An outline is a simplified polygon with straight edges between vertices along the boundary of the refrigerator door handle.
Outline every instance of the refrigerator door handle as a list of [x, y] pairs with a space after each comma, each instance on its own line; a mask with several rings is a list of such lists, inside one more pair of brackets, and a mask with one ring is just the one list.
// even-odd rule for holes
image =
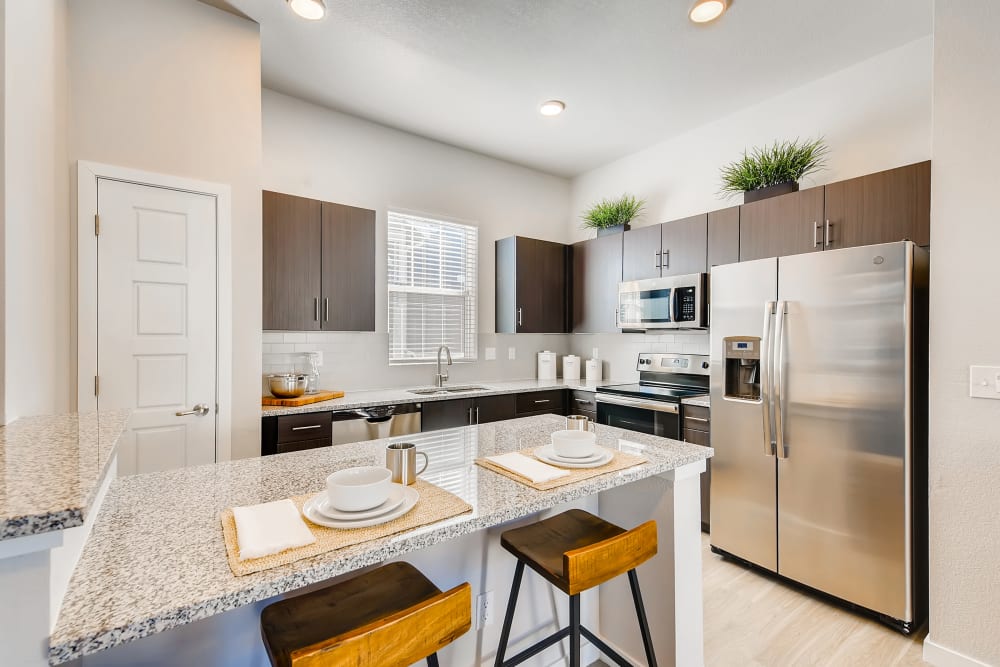
[[784, 338], [785, 332], [784, 320], [787, 313], [787, 301], [779, 301], [777, 306], [775, 344], [775, 365], [774, 400], [775, 444], [776, 454], [779, 459], [787, 458], [784, 436], [784, 418], [785, 414], [783, 393], [785, 389], [785, 367], [784, 352], [785, 342]]
[[773, 437], [771, 426], [773, 407], [771, 401], [771, 357], [772, 341], [771, 337], [772, 323], [775, 310], [775, 302], [769, 301], [764, 303], [764, 314], [763, 331], [760, 354], [760, 391], [762, 412], [765, 456], [775, 456], [775, 441]]

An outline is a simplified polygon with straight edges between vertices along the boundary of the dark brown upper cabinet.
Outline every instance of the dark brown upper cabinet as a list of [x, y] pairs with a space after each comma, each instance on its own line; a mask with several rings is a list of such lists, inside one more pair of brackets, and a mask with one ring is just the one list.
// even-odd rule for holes
[[264, 191], [262, 204], [263, 250], [263, 329], [270, 330], [315, 331], [321, 328], [320, 313], [322, 285], [321, 226], [321, 202], [279, 193]]
[[707, 219], [708, 231], [707, 262], [709, 270], [714, 266], [738, 262], [739, 258], [740, 226], [740, 207], [735, 206], [728, 208], [710, 212]]
[[740, 209], [739, 227], [740, 231], [739, 252], [740, 262], [768, 257], [783, 256], [823, 250], [824, 187], [816, 187], [743, 205]]
[[273, 192], [263, 191], [263, 326], [264, 330], [307, 331], [375, 331], [375, 211]]
[[521, 237], [510, 237], [496, 241], [496, 288], [495, 311], [497, 333], [568, 333], [569, 309], [569, 245]]
[[671, 276], [707, 272], [707, 241], [708, 237], [707, 224], [707, 214], [700, 214], [660, 225], [661, 232], [660, 255], [660, 276]]
[[638, 228], [624, 233], [623, 248], [623, 281], [705, 272], [707, 255], [707, 214], [702, 214], [670, 222]]
[[572, 247], [572, 332], [577, 333], [614, 333], [619, 332], [616, 313], [619, 283], [622, 279], [623, 238], [626, 234], [613, 234], [576, 243]]
[[891, 242], [907, 239], [923, 246], [930, 245], [930, 162], [927, 161], [831, 184], [826, 186], [826, 194], [823, 242], [826, 249], [831, 249]]
[[322, 207], [322, 238], [323, 286], [322, 329], [329, 331], [375, 331], [375, 211], [333, 203], [323, 202]]
[[632, 229], [623, 233], [623, 281], [629, 281], [660, 277], [661, 224], [647, 226]]

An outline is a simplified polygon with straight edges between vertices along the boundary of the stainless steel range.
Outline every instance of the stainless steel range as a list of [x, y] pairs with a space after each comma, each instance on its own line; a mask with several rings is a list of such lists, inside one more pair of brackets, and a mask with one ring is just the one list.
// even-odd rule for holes
[[680, 439], [680, 403], [683, 398], [708, 395], [709, 391], [710, 356], [704, 355], [690, 355], [655, 353], [643, 353], [638, 356], [637, 367], [641, 377], [637, 384], [614, 385], [599, 387], [596, 391], [598, 423], [674, 439]]

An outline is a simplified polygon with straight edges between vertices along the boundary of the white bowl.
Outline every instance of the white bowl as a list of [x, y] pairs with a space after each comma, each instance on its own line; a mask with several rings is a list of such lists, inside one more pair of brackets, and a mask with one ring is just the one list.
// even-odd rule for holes
[[371, 509], [384, 503], [388, 498], [392, 485], [391, 479], [392, 473], [388, 468], [371, 466], [342, 469], [327, 476], [327, 495], [330, 505], [339, 511], [362, 511]]
[[582, 458], [590, 456], [597, 451], [596, 436], [593, 432], [577, 430], [561, 430], [552, 433], [552, 443], [555, 453], [560, 456], [570, 458]]

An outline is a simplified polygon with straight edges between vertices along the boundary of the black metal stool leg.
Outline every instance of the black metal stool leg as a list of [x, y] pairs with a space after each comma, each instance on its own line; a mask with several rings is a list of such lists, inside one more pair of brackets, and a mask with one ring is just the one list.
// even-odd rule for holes
[[628, 571], [628, 576], [633, 599], [639, 623], [648, 665], [651, 667], [657, 667], [651, 636], [641, 595], [636, 570], [634, 569]]
[[499, 644], [497, 651], [495, 663], [495, 667], [502, 667], [508, 643], [519, 590], [525, 565], [523, 561], [518, 560], [516, 567], [510, 595], [505, 616]]
[[569, 600], [570, 604], [570, 623], [569, 627], [570, 631], [570, 667], [580, 667], [581, 655], [581, 632], [580, 609], [580, 594], [570, 596]]
[[428, 667], [439, 667], [439, 663], [438, 659], [436, 652], [427, 656], [426, 660]]

